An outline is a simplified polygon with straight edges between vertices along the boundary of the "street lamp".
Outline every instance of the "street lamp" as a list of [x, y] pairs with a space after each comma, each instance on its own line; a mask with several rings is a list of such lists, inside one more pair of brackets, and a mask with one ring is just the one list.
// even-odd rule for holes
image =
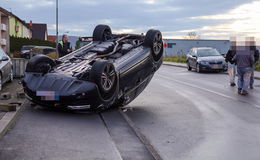
[[58, 53], [58, 0], [56, 0], [56, 50]]

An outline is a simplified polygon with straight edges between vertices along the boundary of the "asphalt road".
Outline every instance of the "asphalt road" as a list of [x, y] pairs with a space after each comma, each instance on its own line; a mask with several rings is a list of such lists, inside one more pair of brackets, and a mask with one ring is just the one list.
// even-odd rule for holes
[[[256, 81], [256, 86], [254, 90], [250, 90], [250, 94], [246, 96], [237, 95], [236, 88], [229, 87], [227, 75], [216, 73], [204, 73], [200, 74], [193, 72], [189, 72], [184, 68], [180, 68], [168, 66], [162, 66], [144, 92], [134, 101], [127, 106], [123, 115], [117, 110], [111, 110], [100, 114], [90, 113], [75, 113], [43, 109], [39, 107], [31, 108], [28, 102], [18, 119], [16, 124], [0, 141], [0, 159], [17, 160], [36, 160], [40, 159], [57, 160], [64, 160], [69, 159], [78, 160], [115, 160], [119, 159], [130, 160], [148, 160], [153, 159], [149, 145], [153, 147], [152, 152], [156, 152], [163, 160], [220, 160], [259, 160], [260, 158], [260, 81]], [[140, 140], [136, 131], [140, 133], [148, 140], [144, 142]], [[126, 115], [133, 124], [129, 124], [124, 118]], [[134, 129], [129, 127], [134, 125]]]

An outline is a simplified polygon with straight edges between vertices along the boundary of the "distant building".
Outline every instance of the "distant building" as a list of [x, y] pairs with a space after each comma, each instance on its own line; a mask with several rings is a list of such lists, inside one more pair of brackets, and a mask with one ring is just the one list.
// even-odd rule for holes
[[48, 35], [48, 41], [52, 42], [56, 42], [56, 36], [52, 35]]
[[228, 40], [211, 40], [193, 39], [164, 39], [164, 56], [169, 56], [186, 55], [192, 47], [211, 47], [215, 48], [222, 54], [226, 54], [230, 46], [230, 41]]
[[0, 46], [4, 51], [8, 53], [10, 52], [9, 41], [9, 20], [8, 15], [9, 17], [9, 12], [4, 9], [0, 7]]
[[32, 23], [32, 21], [29, 22], [31, 23], [27, 23], [27, 25], [32, 31], [32, 38], [34, 38], [44, 40], [48, 40], [48, 37], [47, 24], [39, 23]]

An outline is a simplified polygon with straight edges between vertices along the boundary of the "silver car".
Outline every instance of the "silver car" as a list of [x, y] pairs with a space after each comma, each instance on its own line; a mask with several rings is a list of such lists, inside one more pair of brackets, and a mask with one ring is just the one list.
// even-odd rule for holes
[[13, 69], [12, 62], [10, 58], [2, 49], [1, 47], [0, 50], [0, 92], [2, 89], [2, 85], [5, 83], [11, 81], [9, 82], [13, 81]]

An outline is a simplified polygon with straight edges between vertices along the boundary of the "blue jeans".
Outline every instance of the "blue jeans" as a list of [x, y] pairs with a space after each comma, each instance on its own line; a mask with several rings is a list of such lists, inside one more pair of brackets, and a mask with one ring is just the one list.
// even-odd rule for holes
[[254, 72], [255, 66], [254, 64], [252, 71], [252, 73], [250, 79], [250, 86], [253, 86], [254, 82]]
[[234, 64], [232, 64], [228, 62], [228, 72], [230, 80], [230, 83], [235, 83], [236, 69], [236, 65]]
[[237, 67], [238, 79], [238, 89], [241, 89], [247, 91], [249, 86], [251, 74], [252, 74], [252, 68], [250, 67]]

